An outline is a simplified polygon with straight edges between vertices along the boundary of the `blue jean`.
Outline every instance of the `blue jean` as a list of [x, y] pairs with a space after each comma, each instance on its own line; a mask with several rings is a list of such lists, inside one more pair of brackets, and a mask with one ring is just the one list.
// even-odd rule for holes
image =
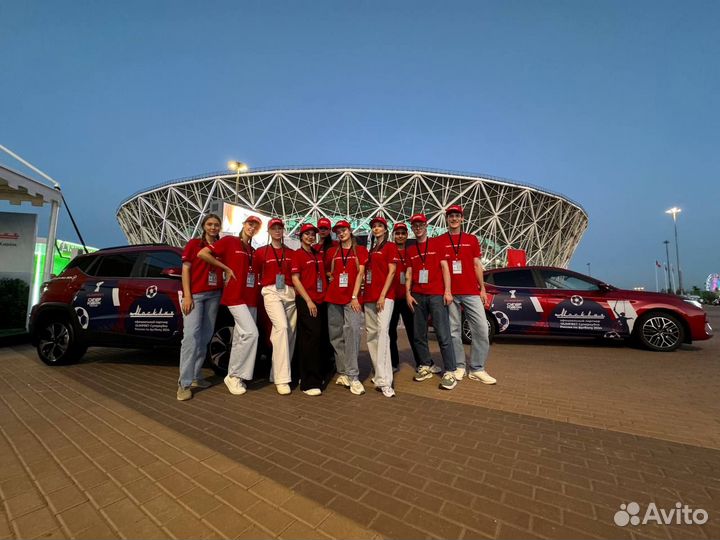
[[489, 351], [488, 329], [486, 315], [483, 303], [479, 295], [454, 295], [454, 302], [449, 306], [450, 326], [457, 368], [466, 368], [464, 345], [462, 341], [462, 321], [461, 304], [464, 308], [464, 313], [470, 328], [472, 339], [469, 367], [471, 371], [485, 370], [484, 368]]
[[184, 328], [180, 354], [179, 370], [180, 374], [178, 384], [184, 388], [189, 387], [192, 382], [200, 377], [200, 372], [206, 357], [207, 347], [213, 334], [222, 291], [210, 291], [206, 292], [193, 294], [194, 309], [184, 317]]
[[415, 346], [418, 353], [420, 364], [429, 366], [433, 364], [428, 345], [428, 317], [432, 316], [433, 324], [438, 340], [445, 371], [453, 372], [456, 368], [454, 352], [450, 332], [450, 324], [448, 310], [444, 303], [442, 295], [426, 295], [413, 292], [412, 296], [417, 302], [414, 308], [414, 336]]

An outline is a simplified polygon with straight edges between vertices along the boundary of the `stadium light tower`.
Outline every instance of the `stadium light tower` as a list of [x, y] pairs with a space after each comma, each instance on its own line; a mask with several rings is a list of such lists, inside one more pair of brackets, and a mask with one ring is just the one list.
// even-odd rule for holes
[[677, 231], [677, 216], [682, 210], [676, 207], [672, 207], [671, 209], [666, 210], [666, 214], [671, 214], [673, 219], [674, 225], [675, 244], [676, 252], [676, 259], [678, 279], [678, 289], [681, 295], [685, 292], [683, 291], [682, 278], [682, 273], [679, 258], [678, 234]]
[[243, 162], [235, 161], [228, 161], [228, 168], [231, 170], [236, 171], [235, 199], [235, 204], [239, 203], [239, 180], [240, 174], [248, 171], [249, 169], [247, 164]]

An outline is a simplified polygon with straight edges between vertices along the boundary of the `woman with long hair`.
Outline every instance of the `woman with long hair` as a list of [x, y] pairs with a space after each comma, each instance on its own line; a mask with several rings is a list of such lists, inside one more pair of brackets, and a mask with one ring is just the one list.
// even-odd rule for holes
[[280, 218], [272, 218], [268, 224], [269, 235], [271, 240], [269, 244], [258, 249], [255, 254], [257, 268], [260, 273], [261, 294], [263, 298], [265, 310], [272, 324], [270, 339], [273, 348], [272, 357], [272, 379], [279, 394], [286, 395], [291, 393], [291, 360], [295, 346], [297, 314], [295, 289], [292, 284], [292, 259], [294, 251], [286, 246], [283, 241], [284, 223]]
[[368, 256], [367, 248], [358, 245], [351, 231], [349, 221], [341, 220], [335, 224], [334, 231], [337, 235], [339, 244], [329, 253], [330, 267], [327, 274], [330, 282], [325, 298], [328, 312], [328, 329], [330, 341], [334, 350], [338, 374], [336, 384], [348, 387], [353, 394], [362, 395], [365, 391], [359, 379], [358, 359], [363, 313], [359, 297], [359, 293], [363, 278]]
[[181, 306], [184, 330], [180, 353], [177, 399], [183, 401], [191, 399], [193, 395], [191, 388], [206, 388], [212, 385], [201, 377], [201, 371], [206, 355], [206, 349], [214, 331], [214, 327], [223, 287], [222, 273], [198, 257], [200, 250], [215, 243], [218, 238], [221, 226], [221, 219], [215, 214], [207, 214], [201, 221], [202, 236], [190, 240], [185, 247], [182, 256], [182, 286], [183, 294]]
[[239, 236], [228, 235], [200, 251], [198, 257], [210, 264], [222, 269], [226, 275], [226, 282], [221, 301], [222, 304], [227, 306], [234, 320], [232, 345], [228, 366], [228, 373], [224, 381], [230, 393], [234, 395], [243, 395], [247, 390], [245, 382], [253, 378], [259, 334], [255, 319], [256, 308], [247, 304], [258, 294], [255, 294], [257, 277], [253, 265], [253, 254], [251, 240], [262, 224], [260, 218], [250, 215], [243, 224], [243, 228]]
[[394, 279], [396, 271], [398, 254], [394, 243], [389, 242], [388, 224], [384, 217], [378, 216], [370, 221], [372, 238], [365, 275], [364, 302], [368, 349], [375, 372], [373, 382], [378, 390], [386, 397], [394, 397], [392, 366], [390, 352], [390, 343], [388, 331], [393, 310], [395, 295]]
[[297, 319], [297, 343], [295, 351], [300, 370], [300, 388], [306, 395], [316, 396], [321, 394], [326, 360], [321, 353], [327, 326], [327, 314], [324, 299], [326, 287], [326, 279], [322, 255], [313, 248], [316, 238], [317, 228], [309, 223], [301, 225], [300, 232], [301, 247], [295, 251], [292, 261], [292, 280], [296, 293]]

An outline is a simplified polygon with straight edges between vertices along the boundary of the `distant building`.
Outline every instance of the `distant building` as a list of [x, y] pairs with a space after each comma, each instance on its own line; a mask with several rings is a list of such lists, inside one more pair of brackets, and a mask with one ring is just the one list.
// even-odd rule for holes
[[478, 236], [483, 248], [483, 260], [487, 267], [505, 266], [507, 248], [525, 249], [529, 265], [566, 266], [588, 226], [588, 216], [579, 204], [561, 195], [536, 187], [494, 177], [416, 169], [368, 168], [330, 168], [257, 169], [242, 173], [224, 172], [176, 180], [136, 193], [122, 202], [117, 211], [117, 220], [130, 243], [161, 242], [179, 246], [198, 233], [201, 217], [221, 201], [234, 203], [269, 216], [279, 216], [285, 220], [287, 233], [294, 234], [303, 222], [315, 222], [321, 217], [349, 219], [357, 235], [369, 235], [369, 220], [380, 214], [392, 222], [407, 221], [415, 213], [425, 213], [429, 220], [429, 235], [437, 234], [445, 229], [444, 209], [453, 204], [463, 205], [465, 216], [465, 231]]

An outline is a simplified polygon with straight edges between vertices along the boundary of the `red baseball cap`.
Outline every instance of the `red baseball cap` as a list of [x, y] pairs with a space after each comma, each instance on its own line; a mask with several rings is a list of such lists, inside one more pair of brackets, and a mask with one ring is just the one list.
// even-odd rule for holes
[[301, 235], [308, 231], [312, 231], [316, 233], [318, 232], [318, 228], [312, 224], [310, 223], [306, 223], [301, 226], [300, 231], [300, 235]]
[[320, 218], [317, 223], [317, 228], [326, 228], [330, 229], [332, 226], [330, 219], [326, 218]]
[[372, 218], [369, 224], [371, 228], [375, 223], [382, 223], [385, 227], [387, 230], [388, 226], [387, 220], [383, 217], [381, 216], [377, 216], [373, 218]]
[[404, 222], [399, 222], [394, 224], [393, 231], [404, 230], [407, 232], [408, 229]]
[[257, 216], [251, 215], [245, 219], [244, 223], [250, 222], [254, 222], [260, 224], [262, 224], [262, 220]]
[[346, 228], [350, 229], [351, 227], [350, 223], [348, 221], [344, 220], [339, 220], [334, 226], [332, 230], [335, 231], [339, 228]]
[[459, 205], [452, 205], [446, 209], [446, 215], [454, 212], [459, 213], [464, 216], [463, 208]]
[[272, 228], [272, 227], [276, 225], [280, 225], [284, 230], [285, 226], [285, 225], [282, 219], [278, 218], [272, 218], [268, 223], [268, 230]]
[[411, 216], [410, 221], [411, 224], [417, 222], [426, 223], [428, 222], [427, 218], [424, 214], [420, 213]]

